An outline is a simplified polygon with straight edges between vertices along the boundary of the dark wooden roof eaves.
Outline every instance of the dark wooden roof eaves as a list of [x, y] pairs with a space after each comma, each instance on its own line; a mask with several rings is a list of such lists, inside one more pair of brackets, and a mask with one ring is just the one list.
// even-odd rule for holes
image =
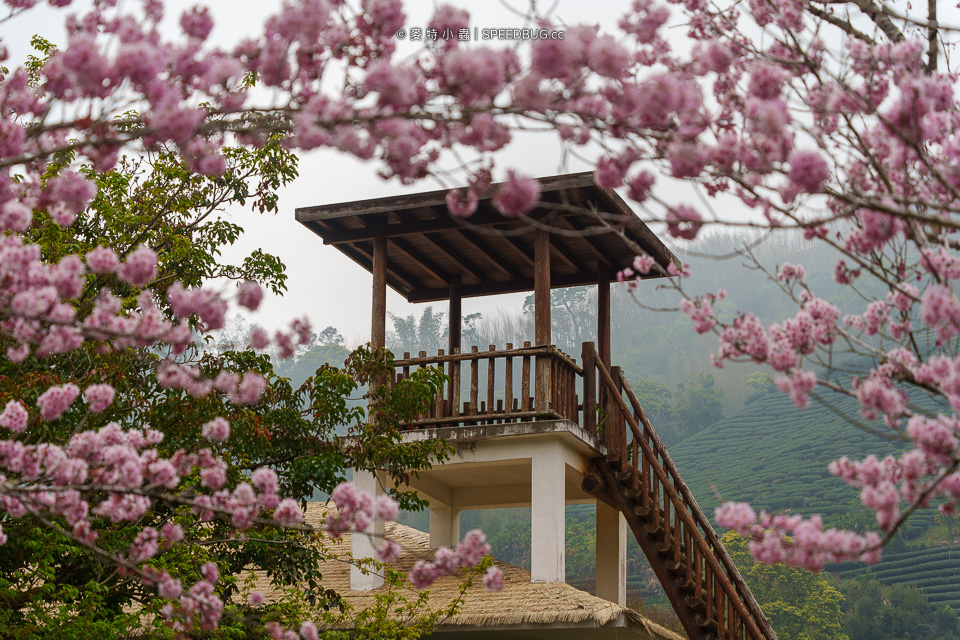
[[[412, 208], [439, 206], [445, 207], [445, 199], [449, 189], [433, 191], [332, 204], [298, 208], [296, 210], [296, 220], [302, 222], [372, 214], [392, 213]], [[539, 179], [542, 193], [595, 186], [592, 172], [583, 172], [549, 177]], [[492, 185], [481, 199], [489, 199], [496, 191], [500, 183]]]
[[[476, 214], [464, 220], [448, 214], [445, 204], [447, 190], [297, 209], [297, 220], [323, 239], [324, 244], [332, 244], [365, 269], [371, 271], [373, 238], [387, 237], [387, 284], [411, 302], [443, 301], [449, 294], [449, 281], [455, 276], [461, 276], [463, 298], [533, 290], [533, 233], [539, 224], [551, 227], [551, 284], [553, 288], [595, 284], [601, 263], [614, 272], [630, 267], [638, 248], [650, 254], [664, 270], [670, 262], [680, 264], [655, 234], [641, 221], [615, 192], [594, 185], [592, 172], [541, 178], [541, 206], [524, 218], [504, 217], [493, 209], [489, 194], [481, 201]], [[599, 213], [613, 225], [613, 230], [596, 219]]]

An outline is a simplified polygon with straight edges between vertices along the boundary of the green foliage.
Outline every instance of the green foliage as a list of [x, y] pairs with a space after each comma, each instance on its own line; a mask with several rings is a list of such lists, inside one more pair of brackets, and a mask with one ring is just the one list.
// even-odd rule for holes
[[841, 626], [844, 597], [827, 579], [823, 574], [815, 574], [802, 569], [778, 565], [774, 566], [753, 562], [749, 553], [747, 540], [729, 531], [722, 538], [722, 542], [736, 564], [761, 608], [770, 620], [780, 640], [850, 640]]
[[747, 395], [745, 400], [745, 404], [749, 404], [776, 391], [776, 389], [768, 375], [762, 372], [754, 372], [747, 378]]
[[716, 385], [716, 381], [712, 374], [708, 373], [690, 374], [685, 382], [678, 385], [675, 404], [677, 419], [681, 429], [680, 438], [687, 438], [695, 435], [712, 424], [723, 418], [723, 390]]
[[341, 367], [349, 356], [350, 352], [339, 344], [314, 344], [308, 346], [306, 351], [290, 361], [278, 361], [275, 368], [278, 374], [290, 379], [293, 384], [300, 384], [322, 367], [326, 365], [337, 367]]
[[844, 590], [847, 596], [844, 614], [844, 627], [850, 635], [850, 640], [953, 640], [960, 637], [960, 629], [956, 612], [946, 605], [936, 609], [932, 608], [925, 594], [913, 585], [901, 584], [887, 586], [868, 575], [846, 585]]
[[960, 586], [955, 578], [960, 568], [960, 550], [955, 546], [937, 546], [922, 548], [908, 549], [898, 553], [885, 553], [883, 562], [871, 567], [847, 563], [836, 567], [837, 575], [844, 580], [857, 580], [872, 579], [888, 586], [903, 585], [913, 585], [922, 590], [933, 607], [949, 606], [960, 610]]
[[[268, 380], [267, 388], [257, 406], [235, 405], [220, 391], [198, 398], [158, 385], [155, 369], [167, 355], [144, 349], [87, 349], [40, 360], [0, 364], [0, 406], [13, 397], [34, 406], [37, 395], [51, 385], [109, 383], [117, 390], [117, 400], [103, 413], [86, 415], [80, 402], [56, 421], [40, 423], [23, 437], [24, 442], [65, 442], [80, 429], [97, 429], [113, 421], [125, 426], [148, 425], [163, 432], [160, 455], [208, 446], [225, 461], [230, 486], [246, 480], [254, 469], [266, 465], [278, 471], [282, 493], [302, 502], [333, 489], [352, 468], [380, 468], [396, 476], [428, 466], [432, 457], [443, 459], [450, 449], [438, 440], [402, 445], [397, 427], [431, 402], [446, 378], [438, 369], [424, 369], [394, 387], [381, 386], [366, 394], [379, 419], [374, 428], [357, 400], [370, 380], [380, 380], [393, 367], [390, 352], [361, 349], [351, 355], [339, 345], [303, 360], [304, 378], [295, 385], [276, 373], [267, 355], [196, 344], [177, 359], [211, 378], [223, 369], [258, 372]], [[123, 255], [146, 243], [159, 254], [158, 276], [151, 287], [160, 294], [161, 311], [170, 314], [161, 295], [174, 281], [196, 287], [216, 278], [257, 281], [277, 294], [287, 288], [283, 264], [277, 258], [256, 250], [237, 265], [223, 260], [223, 248], [235, 242], [244, 230], [219, 215], [226, 203], [244, 202], [262, 212], [276, 211], [276, 189], [296, 175], [296, 159], [274, 141], [260, 149], [227, 151], [229, 171], [216, 179], [194, 175], [174, 153], [119, 161], [117, 170], [102, 174], [84, 169], [100, 186], [99, 195], [69, 229], [57, 225], [43, 213], [30, 232], [49, 262], [105, 244]], [[8, 541], [0, 554], [0, 636], [14, 638], [171, 636], [160, 620], [154, 589], [118, 574], [110, 562], [85, 550], [57, 531], [61, 518], [46, 526], [30, 515], [2, 522]], [[337, 596], [324, 590], [322, 571], [327, 558], [309, 535], [257, 526], [236, 538], [230, 523], [217, 519], [200, 526], [189, 509], [172, 500], [158, 500], [136, 526], [97, 522], [98, 545], [112, 553], [125, 553], [138, 530], [174, 522], [185, 525], [187, 540], [150, 561], [188, 586], [197, 581], [202, 563], [213, 560], [220, 570], [219, 595], [230, 601], [224, 626], [215, 637], [246, 638], [274, 615], [294, 619], [303, 603], [288, 601], [262, 611], [251, 610], [240, 597], [240, 574], [259, 568], [277, 589], [295, 585], [298, 595], [329, 603]], [[90, 312], [93, 299], [105, 285], [119, 293], [130, 308], [141, 292], [106, 275], [90, 277], [77, 305], [80, 317]], [[202, 425], [217, 415], [229, 419], [232, 436], [226, 443], [209, 443], [201, 438]], [[399, 486], [393, 490], [408, 509], [422, 506]], [[66, 155], [48, 166], [48, 178], [72, 161]], [[196, 476], [185, 478], [181, 486], [188, 491], [200, 482]], [[433, 619], [430, 614], [409, 634], [421, 633]]]
[[427, 306], [423, 311], [419, 320], [412, 314], [406, 317], [400, 317], [393, 314], [388, 314], [393, 324], [393, 330], [387, 334], [387, 345], [397, 353], [407, 351], [416, 356], [418, 352], [424, 351], [429, 355], [436, 355], [438, 350], [446, 347], [448, 327], [445, 314], [435, 312], [432, 306]]
[[678, 414], [673, 402], [674, 392], [665, 384], [657, 379], [643, 378], [630, 385], [658, 433], [665, 443], [669, 445], [679, 440], [682, 430], [678, 422]]

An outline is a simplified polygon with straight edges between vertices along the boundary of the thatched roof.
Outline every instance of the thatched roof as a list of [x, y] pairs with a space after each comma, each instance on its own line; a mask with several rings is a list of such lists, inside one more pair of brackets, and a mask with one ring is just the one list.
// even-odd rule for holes
[[[504, 574], [506, 586], [501, 592], [488, 591], [478, 584], [468, 589], [458, 614], [446, 620], [436, 632], [454, 631], [461, 634], [475, 632], [484, 637], [496, 630], [499, 636], [520, 637], [517, 632], [524, 630], [523, 638], [537, 630], [550, 631], [550, 637], [566, 637], [564, 630], [575, 633], [574, 637], [583, 637], [585, 633], [602, 637], [610, 633], [611, 637], [650, 640], [684, 640], [681, 636], [650, 621], [634, 611], [562, 583], [532, 583], [529, 571], [501, 561], [495, 561]], [[418, 559], [431, 559], [428, 534], [397, 523], [387, 523], [386, 536], [398, 542], [404, 551], [393, 568], [407, 573]], [[350, 565], [343, 562], [331, 562], [324, 568], [322, 587], [338, 591], [350, 605], [358, 609], [373, 605], [376, 594], [387, 588], [359, 592], [350, 590]], [[447, 576], [430, 586], [430, 606], [439, 609], [449, 605], [459, 594], [459, 579]], [[310, 503], [304, 522], [322, 527], [327, 509], [319, 503]], [[330, 543], [329, 550], [333, 556], [345, 557], [349, 555], [350, 535], [346, 533], [340, 543]], [[259, 579], [257, 587], [267, 598], [278, 597], [266, 579]], [[407, 600], [413, 601], [418, 593], [410, 587]]]

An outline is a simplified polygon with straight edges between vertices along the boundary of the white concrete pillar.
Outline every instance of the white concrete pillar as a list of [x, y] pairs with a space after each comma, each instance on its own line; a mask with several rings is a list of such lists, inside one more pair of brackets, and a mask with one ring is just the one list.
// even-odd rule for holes
[[429, 536], [429, 543], [431, 550], [442, 546], [453, 547], [460, 541], [460, 510], [455, 508], [439, 504], [430, 507]]
[[[352, 555], [355, 560], [374, 558], [374, 550], [384, 543], [384, 521], [376, 518], [368, 528], [366, 533], [351, 533], [351, 547]], [[383, 576], [377, 573], [362, 570], [356, 566], [351, 566], [350, 577], [350, 589], [356, 591], [361, 591], [375, 589], [383, 585]], [[369, 494], [375, 498], [384, 493], [378, 474], [368, 471], [354, 470], [353, 482], [357, 490]]]
[[596, 595], [622, 606], [626, 606], [626, 581], [627, 565], [626, 560], [627, 526], [626, 521], [622, 513], [598, 499], [596, 509]]
[[559, 442], [551, 442], [546, 444], [532, 456], [531, 503], [531, 582], [565, 582], [565, 466]]

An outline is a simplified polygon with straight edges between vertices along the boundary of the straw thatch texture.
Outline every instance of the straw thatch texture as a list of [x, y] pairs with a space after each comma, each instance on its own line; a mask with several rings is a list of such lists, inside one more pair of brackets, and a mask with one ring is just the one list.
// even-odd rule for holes
[[[611, 624], [639, 627], [652, 638], [667, 640], [684, 640], [681, 636], [653, 623], [634, 611], [562, 583], [531, 583], [529, 571], [497, 560], [496, 565], [503, 571], [506, 587], [500, 592], [487, 591], [479, 583], [468, 589], [458, 614], [444, 621], [441, 628], [447, 630], [468, 627], [505, 627], [525, 625], [585, 625], [596, 628]], [[396, 523], [387, 523], [386, 536], [402, 545], [403, 553], [392, 568], [408, 572], [418, 559], [431, 559], [428, 534]], [[330, 561], [323, 571], [323, 587], [341, 593], [349, 604], [358, 609], [372, 605], [376, 594], [383, 589], [363, 592], [350, 591], [350, 565], [344, 562]], [[459, 578], [446, 576], [430, 586], [430, 606], [438, 609], [449, 605], [459, 594]], [[315, 526], [323, 526], [328, 508], [319, 502], [308, 505], [305, 522]], [[350, 534], [346, 533], [339, 543], [331, 541], [324, 546], [332, 556], [347, 558], [350, 550]], [[265, 578], [259, 578], [257, 588], [270, 600], [278, 596]], [[408, 586], [407, 600], [414, 600], [418, 592]]]

